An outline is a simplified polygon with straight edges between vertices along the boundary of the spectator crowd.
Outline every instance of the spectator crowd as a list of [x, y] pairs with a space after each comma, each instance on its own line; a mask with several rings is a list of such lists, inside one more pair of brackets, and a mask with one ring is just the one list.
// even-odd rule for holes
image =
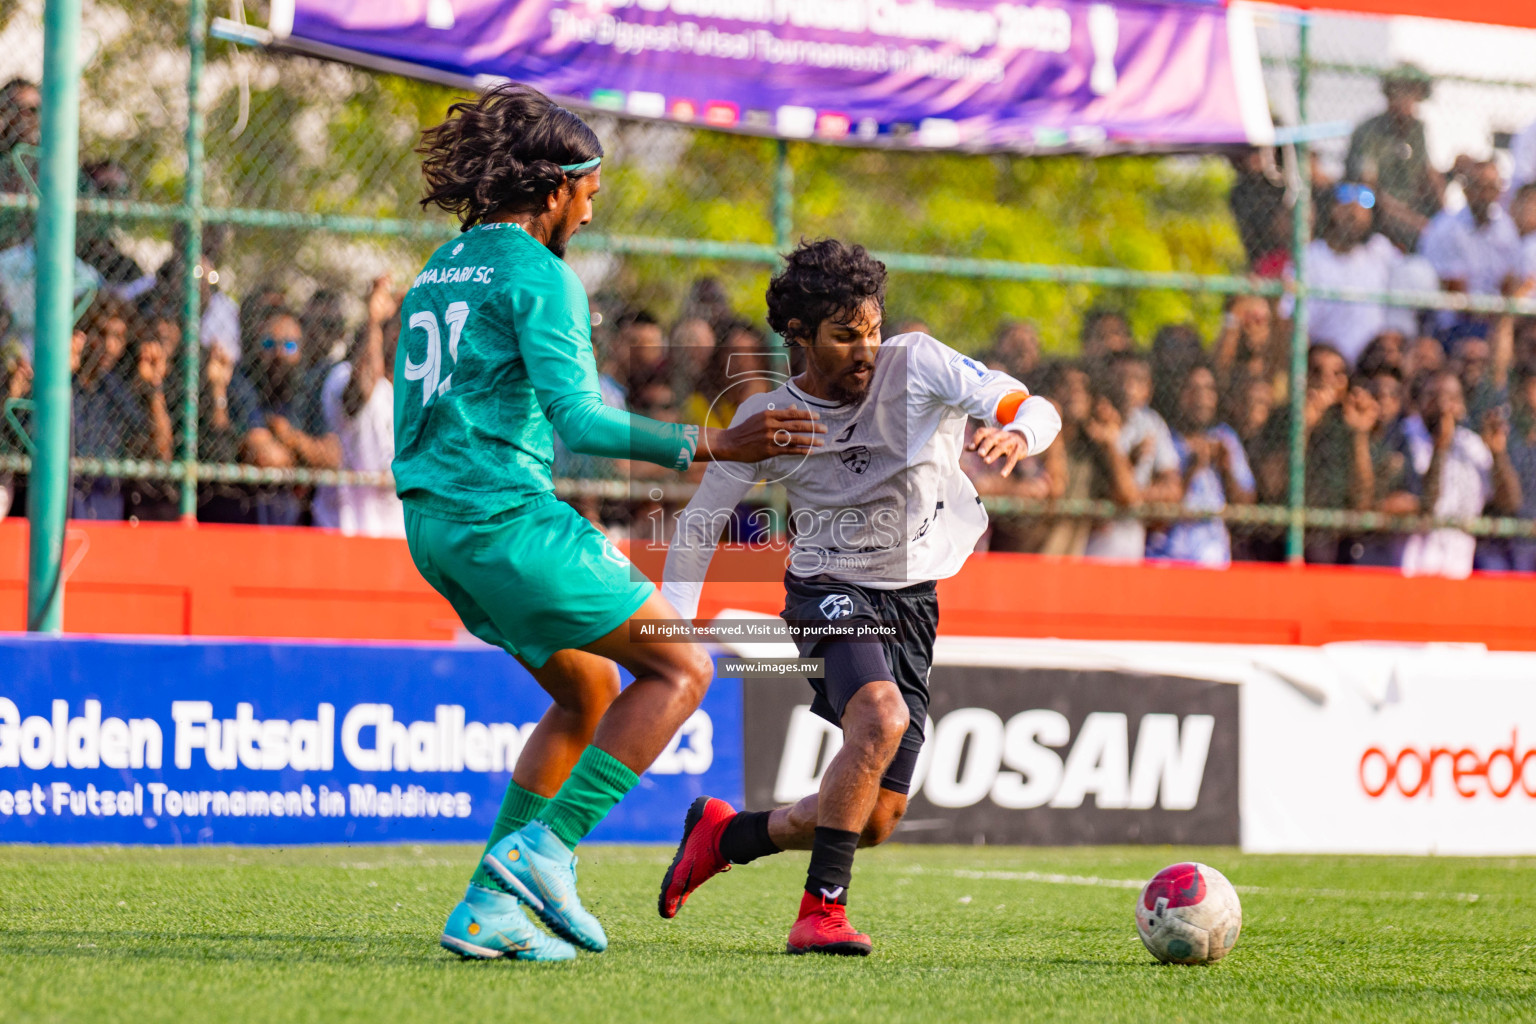
[[[1105, 306], [1087, 313], [1071, 359], [1047, 359], [1035, 324], [1005, 319], [980, 357], [1055, 401], [1064, 421], [1059, 443], [1004, 478], [969, 455], [964, 465], [983, 496], [1032, 502], [1030, 513], [998, 513], [983, 544], [993, 550], [1121, 560], [1166, 560], [1210, 566], [1286, 557], [1283, 526], [1223, 521], [1228, 506], [1289, 504], [1293, 434], [1291, 300], [1244, 294], [1229, 298], [1219, 330], [1208, 339], [1192, 324], [1170, 324], [1138, 340], [1124, 311]], [[90, 219], [82, 220], [76, 270], [82, 306], [72, 345], [74, 455], [88, 459], [170, 461], [180, 456], [184, 424], [195, 409], [198, 461], [257, 468], [387, 472], [393, 453], [392, 377], [402, 295], [386, 277], [355, 298], [322, 288], [297, 306], [275, 280], [226, 295], [216, 272], [231, 241], [226, 226], [204, 231], [196, 393], [189, 396], [183, 368], [182, 311], [187, 272], [180, 238], [162, 267], [146, 271]], [[1502, 515], [1536, 518], [1536, 318], [1459, 313], [1320, 297], [1308, 302], [1306, 372], [1299, 433], [1305, 505], [1317, 509], [1455, 518]], [[1443, 175], [1429, 162], [1418, 107], [1431, 89], [1428, 77], [1404, 66], [1383, 77], [1386, 110], [1356, 128], [1339, 181], [1313, 171], [1314, 240], [1306, 247], [1302, 273], [1309, 288], [1519, 297], [1536, 294], [1536, 128], [1516, 140], [1531, 152], [1508, 183], [1495, 163], [1461, 158]], [[606, 300], [593, 310], [603, 400], [657, 418], [724, 427], [742, 400], [797, 371], [794, 355], [737, 312], [718, 279], [694, 280], [674, 319]], [[199, 521], [318, 526], [371, 535], [402, 535], [402, 509], [387, 483], [305, 486], [232, 480], [199, 484]], [[1464, 576], [1473, 569], [1536, 571], [1536, 541], [1483, 538], [1450, 528], [1415, 534], [1308, 528], [1307, 561], [1396, 567], [1407, 573]], [[33, 248], [22, 218], [10, 219], [0, 240], [0, 400], [12, 400], [0, 425], [0, 455], [21, 453], [31, 379]], [[1294, 279], [1291, 210], [1271, 152], [1236, 154], [1231, 206], [1253, 276]], [[97, 519], [171, 519], [180, 516], [177, 484], [104, 475], [73, 480], [71, 515]], [[0, 87], [0, 191], [23, 190], [24, 153], [37, 142], [37, 89], [20, 79]], [[587, 517], [616, 533], [651, 534], [674, 506], [642, 488], [587, 491], [570, 499]], [[555, 476], [593, 481], [671, 480], [661, 469], [572, 453], [556, 440]], [[123, 168], [103, 161], [81, 168], [83, 194], [120, 199], [131, 191]], [[24, 509], [26, 479], [0, 469], [0, 517]], [[764, 540], [767, 520], [745, 505], [732, 523], [731, 541]], [[1096, 500], [1094, 517], [1053, 513], [1061, 500]], [[927, 328], [910, 322], [890, 325], [891, 334]], [[1150, 520], [1145, 505], [1180, 514]], [[941, 339], [969, 350], [971, 339]]]

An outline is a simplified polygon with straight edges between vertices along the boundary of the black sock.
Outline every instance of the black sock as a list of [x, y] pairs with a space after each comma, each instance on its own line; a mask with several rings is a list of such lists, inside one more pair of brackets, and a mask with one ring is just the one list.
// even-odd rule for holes
[[769, 835], [769, 819], [771, 811], [739, 812], [728, 823], [722, 832], [719, 845], [720, 854], [729, 863], [739, 865], [781, 851]]
[[851, 881], [851, 871], [859, 836], [858, 832], [817, 826], [806, 886], [806, 892], [839, 904], [847, 904], [847, 888]]

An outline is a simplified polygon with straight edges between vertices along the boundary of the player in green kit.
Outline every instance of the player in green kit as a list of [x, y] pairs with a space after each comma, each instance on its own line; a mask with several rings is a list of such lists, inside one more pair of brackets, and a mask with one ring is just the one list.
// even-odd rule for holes
[[[728, 430], [664, 423], [606, 407], [600, 400], [586, 293], [562, 258], [568, 240], [591, 219], [603, 153], [597, 137], [578, 117], [530, 88], [508, 83], [450, 108], [448, 120], [424, 133], [425, 204], [458, 214], [463, 233], [434, 253], [405, 297], [395, 373], [396, 488], [404, 503], [409, 550], [423, 577], [452, 604], [468, 631], [519, 659], [554, 700], [522, 749], [480, 865], [444, 928], [441, 945], [466, 957], [561, 961], [576, 955], [571, 943], [595, 952], [607, 947], [603, 928], [577, 899], [574, 848], [637, 781], [700, 702], [712, 678], [711, 661], [697, 645], [633, 641], [629, 619], [676, 619], [678, 615], [600, 532], [554, 496], [551, 472], [554, 431], [577, 453], [647, 461], [681, 470], [695, 461], [751, 462], [819, 447], [822, 428], [807, 409], [772, 410]], [[540, 932], [518, 903], [532, 909], [560, 938]], [[618, 664], [635, 676], [621, 694]]]

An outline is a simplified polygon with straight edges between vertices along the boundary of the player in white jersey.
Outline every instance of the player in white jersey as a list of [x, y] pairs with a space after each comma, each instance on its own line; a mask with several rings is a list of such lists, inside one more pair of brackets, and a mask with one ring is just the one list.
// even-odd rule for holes
[[722, 527], [750, 488], [762, 480], [781, 482], [788, 492], [791, 541], [784, 612], [802, 656], [824, 658], [825, 677], [812, 679], [815, 712], [843, 729], [844, 743], [823, 776], [818, 794], [772, 811], [738, 813], [724, 800], [702, 796], [689, 809], [679, 850], [662, 883], [659, 912], [673, 918], [694, 888], [728, 867], [787, 849], [811, 849], [812, 855], [799, 915], [790, 933], [787, 951], [865, 955], [871, 941], [849, 924], [845, 910], [855, 848], [886, 840], [903, 814], [923, 735], [929, 697], [927, 681], [938, 617], [934, 581], [956, 574], [988, 524], [976, 490], [959, 467], [968, 416], [984, 421], [971, 446], [1006, 476], [1021, 458], [1044, 451], [1060, 431], [1060, 417], [1051, 402], [1029, 395], [1025, 385], [917, 332], [880, 341], [886, 278], [884, 266], [858, 247], [825, 240], [800, 245], [768, 286], [769, 323], [805, 356], [806, 371], [772, 391], [742, 401], [737, 419], [768, 409], [811, 408], [826, 428], [827, 443], [813, 454], [775, 457], [755, 464], [714, 462], [678, 522], [666, 564], [662, 592], [682, 616], [694, 618], [702, 583]]

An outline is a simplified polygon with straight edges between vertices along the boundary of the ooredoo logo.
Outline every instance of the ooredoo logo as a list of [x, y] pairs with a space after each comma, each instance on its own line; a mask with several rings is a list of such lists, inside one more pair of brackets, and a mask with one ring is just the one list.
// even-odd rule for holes
[[1519, 749], [1517, 730], [1512, 730], [1509, 746], [1495, 748], [1485, 754], [1472, 747], [1403, 747], [1395, 752], [1373, 745], [1363, 753], [1359, 765], [1359, 783], [1368, 797], [1381, 798], [1391, 790], [1407, 798], [1434, 798], [1437, 770], [1460, 798], [1473, 799], [1485, 793], [1497, 799], [1506, 799], [1518, 790], [1528, 797], [1536, 797], [1536, 748]]

